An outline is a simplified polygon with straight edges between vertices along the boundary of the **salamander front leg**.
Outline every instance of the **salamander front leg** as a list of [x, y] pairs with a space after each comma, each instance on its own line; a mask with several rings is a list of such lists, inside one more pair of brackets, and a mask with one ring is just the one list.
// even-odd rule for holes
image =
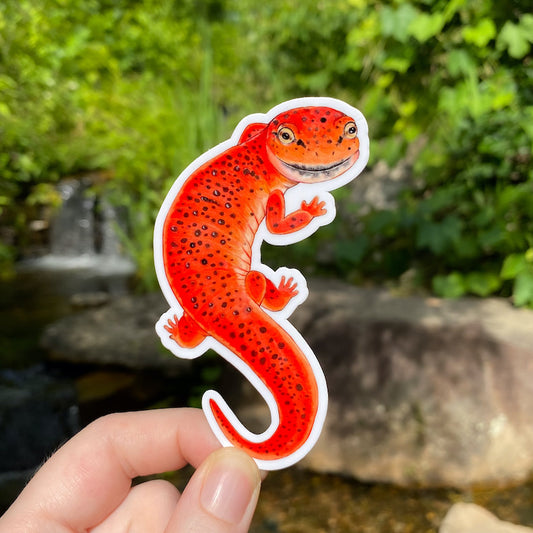
[[286, 215], [285, 198], [281, 191], [275, 190], [269, 197], [267, 202], [266, 221], [267, 228], [270, 233], [280, 235], [293, 233], [305, 227], [316, 217], [322, 216], [327, 213], [325, 202], [315, 197], [308, 203], [303, 200], [299, 209]]

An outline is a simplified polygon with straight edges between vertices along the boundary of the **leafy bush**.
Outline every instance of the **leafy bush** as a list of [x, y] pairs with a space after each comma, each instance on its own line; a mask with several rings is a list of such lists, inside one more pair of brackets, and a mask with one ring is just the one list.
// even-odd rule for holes
[[391, 2], [358, 0], [291, 3], [280, 0], [262, 8], [267, 22], [258, 27], [261, 50], [281, 66], [288, 94], [326, 92], [343, 95], [363, 110], [370, 122], [372, 162], [382, 158], [393, 166], [413, 140], [421, 137], [426, 141], [413, 170], [413, 188], [399, 197], [397, 209], [338, 218], [334, 230], [323, 230], [307, 244], [294, 248], [294, 260], [305, 266], [311, 253], [320, 255], [320, 248], [331, 248], [330, 240], [336, 236], [339, 242], [324, 264], [339, 275], [359, 281], [397, 279], [408, 272], [418, 285], [428, 287], [441, 296], [512, 294], [515, 304], [533, 306], [533, 69], [531, 47], [533, 40], [533, 18], [530, 2], [483, 0], [479, 2], [398, 0]]
[[[414, 141], [425, 140], [413, 169], [412, 184], [393, 210], [359, 210], [341, 190], [338, 200], [347, 215], [288, 251], [301, 268], [327, 272], [355, 281], [389, 281], [410, 275], [417, 285], [444, 296], [511, 294], [516, 304], [533, 306], [533, 181], [532, 166], [533, 140], [533, 17], [530, 3], [516, 0], [434, 0], [315, 0], [257, 2], [250, 0], [139, 0], [135, 2], [99, 0], [5, 0], [0, 7], [0, 207], [5, 221], [23, 229], [19, 200], [43, 198], [35, 187], [65, 175], [102, 168], [110, 178], [104, 185], [117, 202], [129, 208], [131, 233], [128, 246], [138, 262], [140, 274], [146, 285], [152, 285], [151, 232], [156, 212], [172, 180], [195, 156], [227, 137], [239, 118], [292, 97], [321, 93], [345, 99], [363, 111], [371, 123], [371, 164], [382, 159], [394, 166]], [[264, 251], [275, 262], [275, 250]]]
[[[78, 0], [67, 2], [56, 0], [8, 0], [0, 5], [0, 210], [4, 222], [14, 225], [23, 233], [26, 223], [23, 214], [31, 203], [48, 203], [38, 188], [67, 175], [101, 169], [108, 178], [104, 185], [113, 200], [129, 208], [131, 237], [126, 243], [138, 262], [140, 276], [148, 286], [154, 282], [151, 254], [152, 230], [157, 209], [173, 177], [197, 155], [217, 142], [221, 136], [222, 113], [212, 101], [212, 58], [210, 48], [205, 46], [210, 33], [206, 20], [192, 18], [195, 4], [193, 0], [177, 3], [172, 1], [110, 2], [103, 0]], [[9, 257], [7, 246], [2, 256]]]

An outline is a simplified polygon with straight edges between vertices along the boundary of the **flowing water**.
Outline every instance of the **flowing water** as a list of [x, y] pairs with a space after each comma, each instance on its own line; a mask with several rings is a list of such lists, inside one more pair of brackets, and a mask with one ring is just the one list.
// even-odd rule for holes
[[49, 254], [21, 262], [20, 267], [25, 270], [85, 270], [103, 275], [117, 276], [126, 276], [133, 273], [134, 266], [131, 260], [124, 254], [117, 229], [122, 225], [118, 211], [104, 197], [98, 196], [91, 190], [91, 182], [87, 179], [76, 180], [70, 179], [61, 182], [57, 187], [62, 199], [62, 206], [50, 223]]

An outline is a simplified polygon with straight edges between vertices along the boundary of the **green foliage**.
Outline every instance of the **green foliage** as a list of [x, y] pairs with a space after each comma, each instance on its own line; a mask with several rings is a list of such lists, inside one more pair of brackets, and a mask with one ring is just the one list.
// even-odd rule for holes
[[205, 2], [204, 18], [196, 18], [196, 4], [193, 0], [177, 3], [172, 1], [110, 2], [103, 0], [79, 0], [68, 2], [57, 0], [6, 0], [0, 7], [0, 217], [21, 229], [26, 225], [18, 199], [24, 199], [26, 208], [37, 205], [57, 205], [51, 184], [63, 176], [101, 169], [109, 179], [103, 185], [114, 202], [129, 207], [130, 231], [126, 245], [138, 263], [140, 278], [147, 287], [155, 283], [151, 250], [153, 223], [159, 206], [174, 177], [197, 155], [221, 139], [222, 112], [213, 99], [212, 58], [208, 17], [216, 13], [217, 1]]
[[[173, 179], [200, 153], [227, 137], [239, 118], [291, 97], [318, 94], [340, 97], [360, 108], [368, 118], [372, 140], [371, 164], [381, 159], [394, 166], [416, 139], [425, 141], [412, 170], [413, 186], [399, 198], [396, 209], [363, 211], [341, 192], [338, 199], [342, 216], [307, 241], [282, 251], [284, 263], [289, 258], [302, 269], [334, 274], [353, 281], [390, 281], [412, 273], [417, 284], [451, 298], [465, 294], [511, 296], [516, 304], [533, 306], [531, 251], [533, 247], [533, 19], [531, 2], [512, 0], [321, 0], [255, 2], [251, 0], [118, 0], [5, 0], [0, 6], [0, 216], [20, 228], [24, 225], [17, 210], [20, 199], [49, 204], [54, 198], [42, 186], [69, 174], [96, 169], [105, 170], [110, 179], [103, 184], [117, 203], [128, 207], [130, 223], [127, 245], [138, 264], [140, 276], [148, 287], [154, 284], [150, 237], [156, 212]], [[281, 262], [279, 251], [264, 249], [269, 260]]]
[[[380, 1], [320, 2], [319, 6], [309, 0], [293, 5], [289, 14], [286, 2], [280, 0], [263, 8], [289, 20], [292, 25], [276, 26], [273, 15], [258, 29], [268, 36], [270, 54], [278, 56], [283, 72], [288, 75], [287, 92], [329, 92], [344, 95], [364, 111], [369, 120], [372, 139], [371, 162], [381, 158], [394, 165], [416, 137], [426, 140], [413, 168], [413, 187], [399, 199], [397, 209], [384, 211], [377, 210], [354, 217], [345, 215], [336, 221], [335, 229], [338, 245], [330, 248], [331, 231], [322, 231], [306, 245], [317, 253], [327, 251], [326, 267], [349, 279], [387, 281], [411, 271], [416, 282], [442, 296], [455, 297], [467, 294], [486, 296], [491, 294], [512, 295], [515, 304], [533, 306], [531, 266], [524, 258], [516, 271], [502, 268], [508, 257], [525, 257], [533, 242], [533, 69], [531, 61], [532, 26], [531, 3], [485, 0], [473, 3], [461, 0], [427, 2], [410, 0]], [[302, 265], [307, 255], [299, 248], [294, 253], [294, 261]]]

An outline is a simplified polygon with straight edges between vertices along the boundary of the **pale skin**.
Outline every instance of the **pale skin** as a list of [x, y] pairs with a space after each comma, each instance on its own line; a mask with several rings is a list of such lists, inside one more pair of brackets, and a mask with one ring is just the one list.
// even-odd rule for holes
[[[201, 410], [194, 409], [167, 409], [105, 416], [89, 425], [58, 450], [40, 469], [13, 504], [0, 519], [0, 533], [72, 533], [76, 532], [107, 533], [191, 533], [201, 531], [207, 533], [243, 533], [248, 531], [260, 490], [261, 476], [255, 462], [243, 452], [233, 448], [222, 448], [211, 431]], [[190, 463], [196, 470], [181, 495], [169, 482], [161, 480], [148, 481], [131, 487], [133, 478], [180, 469]]]

